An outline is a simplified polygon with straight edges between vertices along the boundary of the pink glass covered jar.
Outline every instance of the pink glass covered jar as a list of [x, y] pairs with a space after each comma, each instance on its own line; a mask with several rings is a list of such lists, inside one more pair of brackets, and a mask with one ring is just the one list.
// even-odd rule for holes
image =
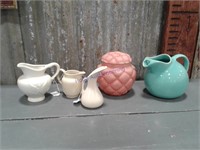
[[130, 56], [126, 53], [121, 52], [117, 51], [113, 51], [115, 52], [109, 52], [102, 56], [101, 60], [101, 64], [97, 67], [103, 66], [107, 66], [108, 67], [106, 70], [102, 71], [98, 78], [99, 88], [104, 92], [109, 95], [118, 96], [125, 94], [131, 89], [136, 78], [136, 71], [135, 67], [131, 64], [132, 60]]

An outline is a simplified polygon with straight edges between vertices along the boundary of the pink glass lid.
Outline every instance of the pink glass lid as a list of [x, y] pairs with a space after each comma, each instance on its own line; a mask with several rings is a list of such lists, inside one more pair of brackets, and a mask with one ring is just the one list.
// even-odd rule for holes
[[103, 55], [101, 59], [101, 60], [103, 63], [114, 64], [126, 64], [131, 62], [132, 60], [132, 59], [129, 54], [117, 51], [113, 51], [115, 52], [109, 52]]

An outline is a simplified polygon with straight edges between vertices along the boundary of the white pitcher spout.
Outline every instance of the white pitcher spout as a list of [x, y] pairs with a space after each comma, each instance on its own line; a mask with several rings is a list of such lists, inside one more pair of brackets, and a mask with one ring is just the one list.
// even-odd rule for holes
[[93, 75], [93, 77], [97, 75], [95, 74], [97, 74], [106, 69], [107, 69], [107, 66], [102, 66], [98, 68], [91, 72], [88, 76], [88, 78], [92, 77]]
[[22, 69], [23, 68], [29, 70], [37, 71], [41, 71], [46, 69], [45, 66], [46, 65], [38, 65], [26, 63], [19, 63], [18, 62], [17, 67]]
[[28, 75], [33, 74], [34, 75], [35, 74], [40, 75], [44, 73], [46, 69], [45, 66], [46, 65], [38, 65], [26, 63], [19, 63], [18, 62], [17, 67], [21, 69], [24, 74], [24, 75]]
[[78, 75], [79, 73], [79, 75], [83, 75], [87, 72], [83, 71], [79, 71]]

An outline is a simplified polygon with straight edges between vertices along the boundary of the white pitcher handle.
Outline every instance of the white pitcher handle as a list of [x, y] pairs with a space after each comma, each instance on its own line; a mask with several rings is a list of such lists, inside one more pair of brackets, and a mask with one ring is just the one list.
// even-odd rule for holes
[[52, 82], [57, 75], [58, 75], [60, 68], [59, 64], [54, 62], [51, 63], [46, 65], [46, 68], [50, 68], [54, 66], [56, 67], [56, 72], [55, 73], [51, 78]]
[[85, 82], [88, 82], [88, 78], [86, 76], [84, 79], [83, 77], [82, 84], [82, 92], [80, 93], [84, 92], [87, 87], [85, 88], [84, 89], [85, 85]]
[[[60, 75], [58, 74], [57, 78], [60, 84], [62, 84], [61, 79], [62, 81], [62, 77], [58, 76]], [[64, 72], [65, 74], [65, 70], [61, 68], [59, 72], [61, 71], [63, 75]]]

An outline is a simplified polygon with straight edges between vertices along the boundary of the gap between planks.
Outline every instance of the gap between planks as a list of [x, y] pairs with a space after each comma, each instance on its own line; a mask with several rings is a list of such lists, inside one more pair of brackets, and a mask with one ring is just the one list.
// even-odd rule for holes
[[93, 117], [110, 116], [126, 116], [141, 115], [158, 114], [174, 113], [178, 113], [193, 112], [197, 112], [199, 111], [200, 113], [200, 110], [185, 110], [181, 111], [171, 111], [155, 112], [127, 112], [122, 113], [106, 114], [102, 114], [104, 113], [98, 114], [80, 114], [74, 115], [58, 116], [54, 116], [44, 117], [40, 117], [24, 118], [17, 118], [11, 119], [13, 118], [1, 119], [0, 121], [24, 121], [41, 120], [58, 119], [74, 118], [85, 117]]

